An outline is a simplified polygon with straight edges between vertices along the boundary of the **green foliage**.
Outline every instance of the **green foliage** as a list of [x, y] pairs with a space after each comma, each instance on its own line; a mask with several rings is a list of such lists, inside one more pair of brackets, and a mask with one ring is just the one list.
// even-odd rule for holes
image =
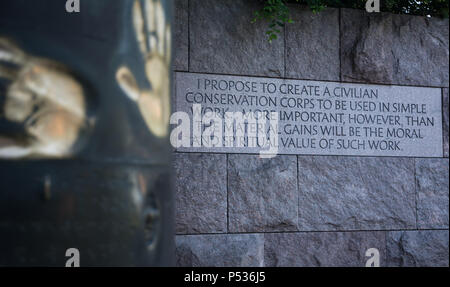
[[[263, 19], [269, 22], [266, 32], [269, 42], [272, 42], [272, 40], [277, 39], [277, 35], [282, 31], [280, 29], [285, 26], [286, 23], [292, 23], [293, 21], [289, 15], [289, 9], [287, 5], [285, 0], [265, 0], [263, 8], [260, 10], [255, 12], [255, 16], [252, 21], [252, 24], [259, 20]], [[292, 0], [291, 2], [296, 2], [308, 5], [313, 12], [318, 12], [325, 8], [324, 0]]]
[[[293, 21], [290, 17], [288, 3], [297, 3], [306, 5], [315, 13], [319, 12], [326, 7], [365, 9], [366, 0], [259, 0], [265, 3], [261, 10], [255, 12], [255, 16], [252, 21], [252, 24], [259, 20], [264, 20], [268, 22], [268, 27], [266, 31], [269, 43], [275, 40], [286, 23], [292, 23]], [[449, 18], [449, 0], [380, 0], [381, 7], [381, 11], [386, 12], [427, 16]]]
[[269, 23], [266, 33], [268, 37], [268, 41], [272, 43], [272, 40], [277, 39], [277, 34], [281, 33], [279, 28], [284, 27], [285, 23], [292, 23], [292, 21], [289, 17], [289, 10], [284, 0], [265, 0], [264, 7], [260, 10], [255, 12], [255, 16], [251, 23], [255, 23], [258, 19], [259, 20], [263, 19], [268, 21]]

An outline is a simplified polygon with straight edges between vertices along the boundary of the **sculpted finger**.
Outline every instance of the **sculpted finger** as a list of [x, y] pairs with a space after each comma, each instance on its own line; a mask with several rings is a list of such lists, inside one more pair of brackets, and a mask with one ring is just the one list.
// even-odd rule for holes
[[135, 0], [133, 7], [133, 23], [138, 43], [140, 49], [142, 54], [144, 55], [147, 53], [146, 40], [146, 33], [144, 24], [144, 20], [142, 8], [139, 0]]
[[155, 3], [153, 0], [146, 0], [145, 5], [146, 13], [145, 13], [147, 25], [148, 42], [149, 48], [150, 51], [154, 51], [157, 47], [158, 40], [156, 34], [157, 28], [157, 24], [156, 20], [154, 16], [156, 10]]
[[140, 90], [135, 79], [135, 78], [131, 72], [127, 67], [122, 66], [117, 70], [116, 75], [116, 79], [119, 85], [128, 97], [135, 101], [139, 100], [140, 94]]
[[30, 148], [23, 147], [17, 146], [10, 146], [12, 147], [8, 147], [0, 148], [0, 158], [7, 158], [5, 159], [11, 158], [9, 159], [19, 158], [30, 155], [32, 153], [32, 149]]
[[166, 61], [169, 65], [170, 64], [171, 58], [171, 42], [172, 40], [171, 29], [170, 25], [168, 25], [166, 26], [165, 37], [165, 55]]
[[8, 89], [7, 94], [9, 95], [6, 99], [3, 107], [5, 116], [9, 121], [18, 122], [22, 122], [32, 113], [33, 109], [33, 97], [31, 93], [18, 83], [16, 82], [11, 85]]
[[11, 41], [5, 38], [0, 38], [0, 61], [3, 61], [12, 63], [17, 64], [21, 64], [25, 61], [26, 55], [20, 48]]
[[161, 2], [158, 0], [155, 3], [155, 12], [154, 16], [156, 24], [156, 30], [158, 42], [157, 47], [159, 53], [162, 54], [164, 53], [164, 47], [165, 29], [166, 25], [165, 20], [165, 16], [163, 8]]

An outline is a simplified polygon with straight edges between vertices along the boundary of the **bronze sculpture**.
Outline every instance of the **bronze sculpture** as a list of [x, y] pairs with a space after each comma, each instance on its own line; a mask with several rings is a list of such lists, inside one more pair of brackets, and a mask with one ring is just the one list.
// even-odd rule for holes
[[170, 187], [170, 149], [168, 137], [168, 126], [170, 106], [170, 37], [171, 1], [156, 0], [82, 1], [80, 13], [66, 13], [64, 2], [56, 0], [30, 1], [15, 0], [0, 2], [0, 157], [0, 173], [3, 179], [0, 186], [0, 266], [64, 266], [66, 251], [76, 247], [80, 252], [81, 266], [154, 266], [171, 265], [173, 261], [173, 202]]
[[[0, 158], [16, 158], [32, 156], [62, 157], [68, 155], [74, 143], [77, 139], [81, 131], [86, 125], [85, 101], [82, 86], [69, 74], [64, 66], [58, 63], [28, 55], [7, 38], [0, 38], [0, 60], [4, 65], [0, 65], [0, 76], [11, 81], [5, 93], [5, 101], [3, 109], [5, 118], [10, 121], [23, 124], [25, 132], [25, 137], [22, 142], [14, 141], [6, 146], [0, 147]], [[8, 64], [18, 65], [14, 68], [8, 68]]]

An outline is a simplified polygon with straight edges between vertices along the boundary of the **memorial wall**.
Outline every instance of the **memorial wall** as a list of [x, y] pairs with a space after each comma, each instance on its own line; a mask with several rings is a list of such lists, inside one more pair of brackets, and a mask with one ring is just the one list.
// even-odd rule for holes
[[176, 202], [176, 256], [178, 266], [366, 266], [368, 249], [375, 248], [380, 254], [380, 266], [449, 266], [448, 201], [449, 173], [448, 148], [449, 20], [331, 8], [316, 14], [299, 5], [291, 6], [291, 15], [295, 23], [286, 25], [279, 38], [270, 43], [266, 39], [264, 22], [250, 23], [253, 12], [260, 7], [257, 1], [235, 0], [175, 0], [173, 84], [172, 105], [174, 113], [171, 120], [174, 155]]

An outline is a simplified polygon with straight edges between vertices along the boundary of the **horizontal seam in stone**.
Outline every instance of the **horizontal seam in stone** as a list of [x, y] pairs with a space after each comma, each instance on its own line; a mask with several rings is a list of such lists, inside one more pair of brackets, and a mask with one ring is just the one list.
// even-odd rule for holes
[[217, 233], [194, 233], [176, 234], [176, 236], [184, 236], [207, 235], [234, 235], [257, 234], [296, 234], [317, 233], [354, 233], [358, 232], [361, 233], [366, 232], [364, 233], [377, 232], [387, 232], [408, 231], [412, 232], [427, 231], [449, 231], [449, 228], [441, 228], [421, 229], [417, 229], [387, 229], [365, 230], [327, 230], [305, 231], [278, 231], [256, 232], [239, 232]]
[[343, 83], [354, 84], [369, 85], [392, 86], [410, 87], [429, 88], [437, 88], [441, 89], [444, 88], [448, 88], [448, 86], [436, 85], [418, 85], [394, 83], [382, 83], [378, 82], [358, 81], [348, 81], [338, 80], [340, 81], [332, 80], [320, 79], [304, 78], [300, 78], [280, 77], [264, 75], [246, 74], [219, 73], [215, 72], [207, 72], [201, 71], [203, 72], [189, 71], [190, 72], [183, 71], [173, 70], [174, 72], [183, 73], [195, 74], [216, 75], [246, 77], [264, 78], [273, 79], [289, 80], [310, 81], [328, 82], [337, 83]]

